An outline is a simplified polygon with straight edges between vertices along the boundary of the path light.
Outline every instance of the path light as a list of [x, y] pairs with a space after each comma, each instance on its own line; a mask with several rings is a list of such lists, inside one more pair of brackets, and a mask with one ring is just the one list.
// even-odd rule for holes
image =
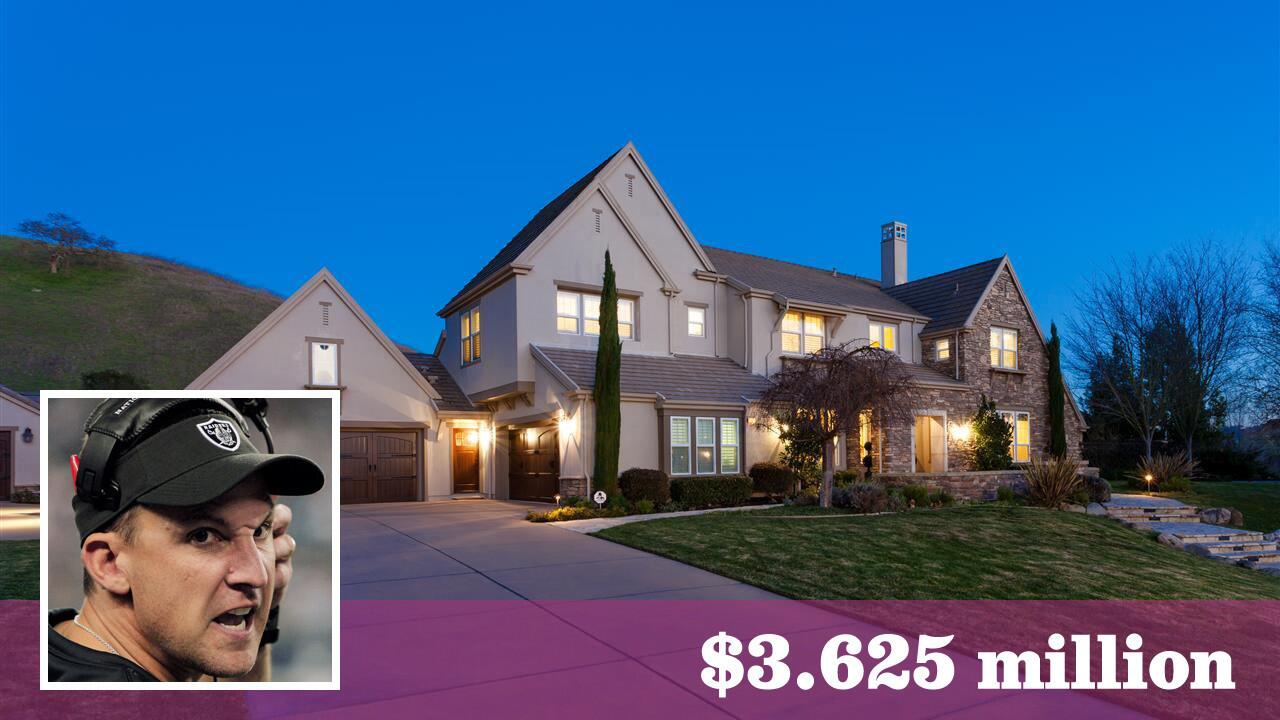
[[557, 494], [554, 495], [554, 499], [557, 506], [559, 507], [561, 503], [561, 495], [557, 493]]
[[1148, 492], [1152, 491], [1151, 490], [1151, 484], [1154, 480], [1153, 475], [1149, 473], [1145, 475], [1145, 480], [1148, 485]]

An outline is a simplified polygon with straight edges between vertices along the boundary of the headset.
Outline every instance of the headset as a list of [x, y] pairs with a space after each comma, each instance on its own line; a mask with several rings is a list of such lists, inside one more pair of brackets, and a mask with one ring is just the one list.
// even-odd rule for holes
[[142, 437], [163, 418], [171, 416], [178, 411], [185, 412], [205, 410], [230, 415], [245, 433], [249, 430], [245, 418], [249, 417], [265, 438], [269, 454], [274, 452], [273, 441], [266, 418], [268, 404], [265, 399], [239, 398], [229, 401], [212, 398], [152, 399], [131, 398], [107, 400], [101, 403], [87, 419], [85, 427], [86, 439], [79, 454], [70, 457], [76, 496], [101, 509], [118, 509], [120, 500], [119, 482], [106, 471], [119, 447], [130, 444]]

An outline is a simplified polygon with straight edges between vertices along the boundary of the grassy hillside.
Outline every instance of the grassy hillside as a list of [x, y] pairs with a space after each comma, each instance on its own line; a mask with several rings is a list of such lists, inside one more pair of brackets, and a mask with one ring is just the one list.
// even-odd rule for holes
[[280, 297], [198, 269], [150, 257], [118, 252], [103, 258], [73, 258], [70, 269], [55, 275], [48, 271], [48, 255], [41, 244], [0, 234], [0, 383], [19, 390], [80, 388], [80, 374], [110, 369], [131, 373], [155, 388], [183, 388], [283, 301]]

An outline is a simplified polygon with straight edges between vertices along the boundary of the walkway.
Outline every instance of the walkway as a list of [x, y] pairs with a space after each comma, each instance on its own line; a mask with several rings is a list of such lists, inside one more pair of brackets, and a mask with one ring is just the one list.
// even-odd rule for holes
[[1267, 539], [1259, 532], [1201, 522], [1200, 509], [1169, 498], [1119, 494], [1104, 504], [1109, 516], [1133, 528], [1160, 534], [1162, 540], [1174, 546], [1212, 559], [1235, 564], [1280, 576], [1280, 548], [1275, 541]]
[[776, 594], [671, 560], [547, 524], [525, 522], [524, 515], [531, 509], [546, 509], [545, 505], [487, 500], [457, 500], [436, 502], [343, 506], [341, 513], [342, 599], [429, 600], [495, 599], [574, 600], [608, 598], [647, 599], [775, 599]]

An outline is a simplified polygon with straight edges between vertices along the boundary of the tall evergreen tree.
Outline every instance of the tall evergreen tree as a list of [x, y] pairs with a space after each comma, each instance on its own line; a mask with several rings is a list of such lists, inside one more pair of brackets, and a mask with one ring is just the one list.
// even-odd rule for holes
[[1051, 337], [1047, 346], [1049, 361], [1048, 378], [1050, 436], [1050, 451], [1053, 456], [1064, 457], [1067, 452], [1065, 421], [1065, 388], [1060, 361], [1060, 349], [1061, 343], [1055, 324], [1051, 322]]
[[621, 342], [618, 331], [616, 278], [609, 253], [606, 249], [603, 285], [599, 313], [600, 330], [596, 358], [594, 391], [595, 429], [593, 486], [613, 496], [617, 494], [620, 439], [620, 380]]

